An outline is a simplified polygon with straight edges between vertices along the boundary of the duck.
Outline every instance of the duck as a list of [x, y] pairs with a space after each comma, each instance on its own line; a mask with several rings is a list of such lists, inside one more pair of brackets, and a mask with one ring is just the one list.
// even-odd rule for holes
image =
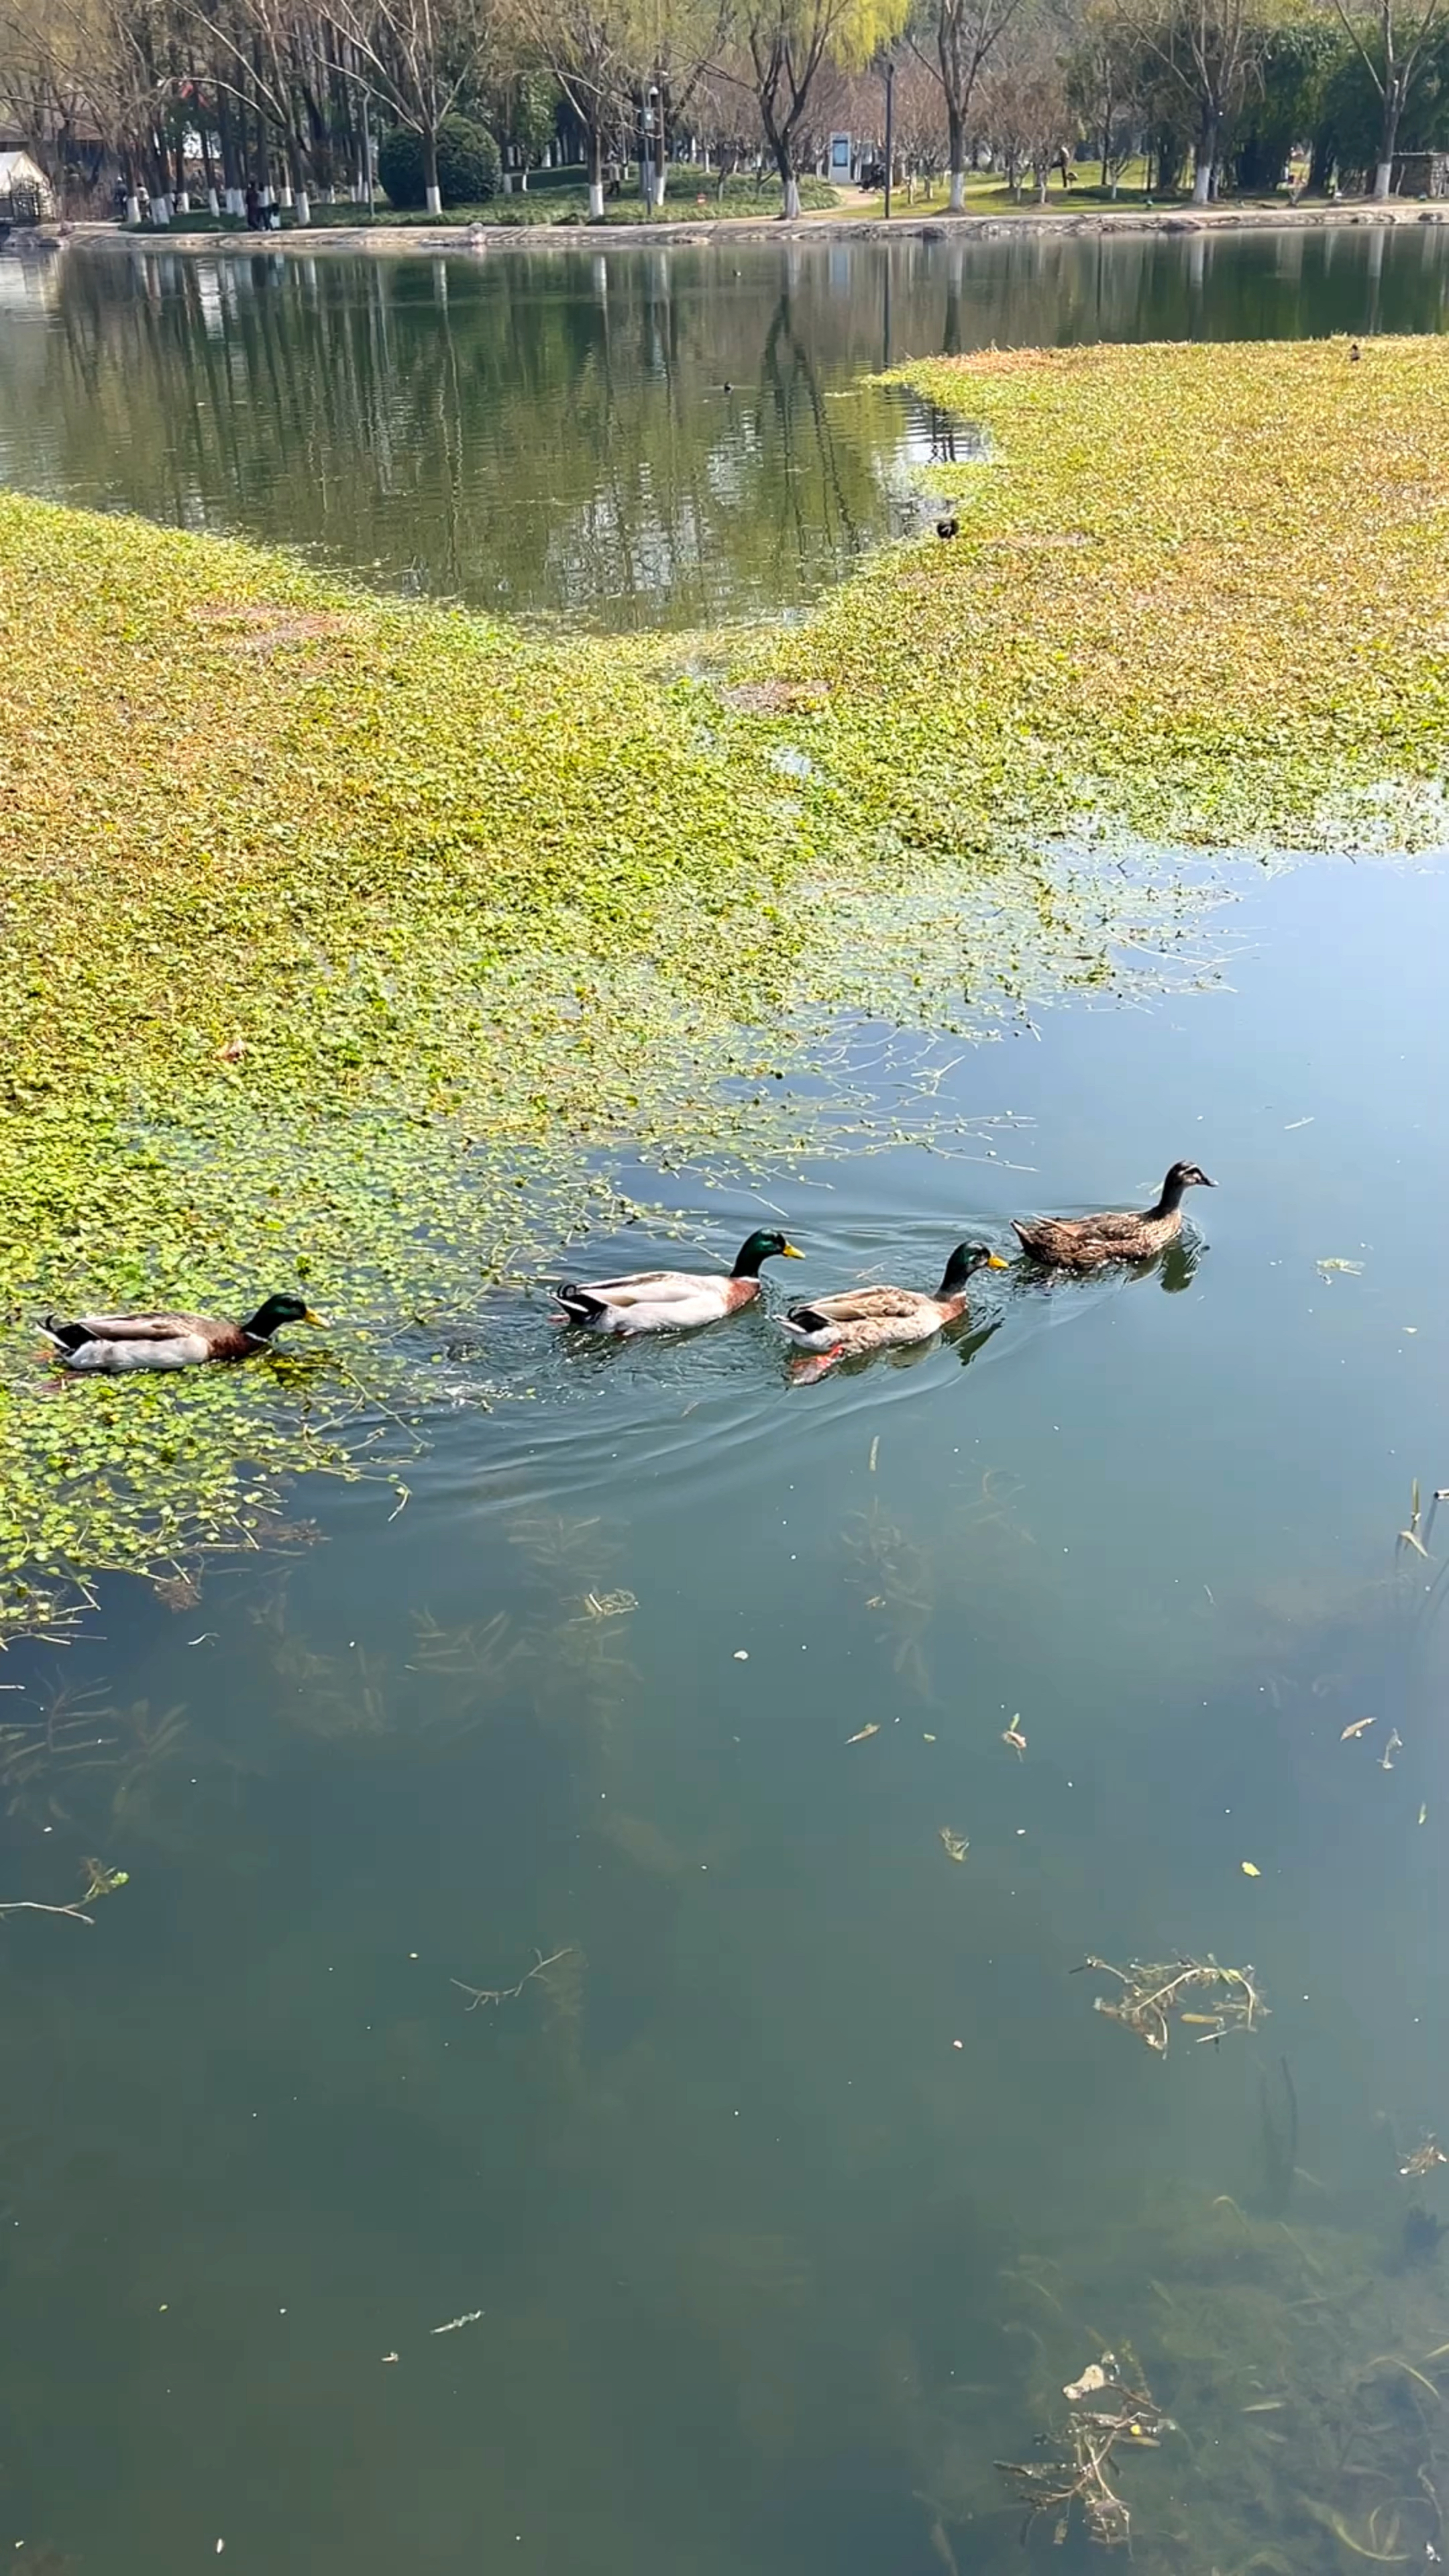
[[1145, 1211], [1096, 1214], [1076, 1219], [1037, 1219], [1012, 1223], [1026, 1253], [1040, 1263], [1076, 1269], [1094, 1268], [1117, 1262], [1151, 1259], [1163, 1251], [1181, 1232], [1181, 1202], [1186, 1189], [1193, 1186], [1216, 1186], [1194, 1162], [1176, 1161], [1168, 1170], [1157, 1202]]
[[939, 540], [947, 541], [955, 538], [959, 532], [959, 517], [953, 514], [936, 522], [936, 533]]
[[277, 1331], [286, 1324], [303, 1323], [320, 1328], [323, 1321], [300, 1297], [286, 1294], [269, 1296], [247, 1321], [236, 1322], [183, 1311], [86, 1316], [68, 1322], [48, 1315], [39, 1328], [68, 1370], [85, 1372], [162, 1371], [244, 1359], [270, 1346]]
[[869, 1286], [793, 1305], [781, 1319], [782, 1328], [805, 1349], [835, 1359], [923, 1342], [968, 1313], [967, 1282], [982, 1268], [1005, 1270], [1010, 1265], [987, 1247], [962, 1242], [952, 1251], [935, 1295], [888, 1285]]
[[761, 1263], [772, 1258], [802, 1259], [804, 1255], [779, 1231], [758, 1229], [742, 1243], [729, 1275], [658, 1270], [587, 1283], [563, 1283], [552, 1289], [564, 1320], [596, 1332], [627, 1336], [648, 1332], [693, 1329], [722, 1320], [759, 1297]]

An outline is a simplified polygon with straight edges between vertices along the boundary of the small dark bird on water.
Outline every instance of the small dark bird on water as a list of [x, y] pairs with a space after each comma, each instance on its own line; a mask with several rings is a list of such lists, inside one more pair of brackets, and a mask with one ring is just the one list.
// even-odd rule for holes
[[939, 539], [944, 540], [954, 539], [959, 534], [959, 519], [955, 515], [939, 520], [936, 524], [936, 533]]
[[733, 393], [733, 386], [731, 380], [725, 380], [723, 384], [723, 390], [727, 395]]

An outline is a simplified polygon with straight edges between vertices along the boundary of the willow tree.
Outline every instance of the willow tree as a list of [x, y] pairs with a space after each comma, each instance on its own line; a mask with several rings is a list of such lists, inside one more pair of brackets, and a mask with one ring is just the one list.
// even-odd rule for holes
[[902, 31], [908, 12], [908, 0], [743, 0], [741, 20], [764, 137], [781, 179], [784, 217], [793, 219], [800, 213], [797, 156], [818, 74], [828, 62], [846, 69], [860, 68]]

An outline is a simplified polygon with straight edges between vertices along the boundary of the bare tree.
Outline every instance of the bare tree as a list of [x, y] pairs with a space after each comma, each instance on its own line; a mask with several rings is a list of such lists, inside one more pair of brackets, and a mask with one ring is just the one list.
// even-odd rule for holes
[[1137, 0], [1126, 0], [1122, 13], [1123, 24], [1158, 63], [1191, 112], [1194, 136], [1194, 203], [1206, 204], [1212, 196], [1225, 127], [1257, 86], [1271, 29], [1270, 0], [1165, 0], [1165, 5], [1142, 7]]
[[[930, 42], [945, 104], [951, 211], [963, 212], [967, 158], [967, 140], [973, 103], [986, 65], [1028, 0], [935, 0]], [[913, 38], [913, 46], [923, 60], [928, 59], [924, 46]]]
[[1334, 12], [1350, 38], [1378, 94], [1381, 106], [1380, 138], [1373, 193], [1376, 199], [1386, 199], [1391, 192], [1394, 157], [1403, 114], [1434, 42], [1444, 30], [1449, 14], [1445, 0], [1363, 0], [1363, 5], [1349, 5], [1349, 0], [1333, 0]]
[[1002, 159], [1013, 191], [1019, 196], [1024, 173], [1030, 170], [1036, 179], [1040, 201], [1045, 202], [1050, 171], [1057, 164], [1072, 123], [1061, 64], [1051, 34], [1040, 26], [1018, 30], [1015, 40], [1001, 47], [983, 79], [981, 106], [992, 146]]
[[[478, 84], [494, 28], [487, 0], [322, 0], [323, 12], [340, 40], [344, 63], [395, 123], [418, 135], [421, 147], [427, 211], [441, 213], [438, 155], [438, 129], [465, 93]], [[274, 0], [251, 0], [251, 5], [267, 8]]]

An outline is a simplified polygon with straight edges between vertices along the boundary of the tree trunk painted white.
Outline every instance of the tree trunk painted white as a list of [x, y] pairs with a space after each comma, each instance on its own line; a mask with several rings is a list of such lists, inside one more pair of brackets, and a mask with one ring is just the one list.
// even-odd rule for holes
[[290, 178], [284, 176], [281, 185], [277, 201], [283, 210], [290, 210], [294, 203], [294, 192]]
[[1391, 192], [1393, 167], [1392, 160], [1379, 162], [1376, 166], [1373, 195], [1376, 200], [1383, 200], [1388, 198]]
[[517, 175], [519, 193], [526, 195], [528, 191], [528, 172], [526, 166], [520, 169]]
[[426, 188], [426, 211], [431, 215], [441, 215], [442, 207], [440, 187], [434, 184]]
[[305, 188], [300, 188], [295, 192], [294, 203], [294, 222], [299, 227], [308, 227], [311, 220], [309, 195]]
[[514, 179], [513, 172], [509, 169], [505, 169], [502, 174], [503, 180], [503, 191], [506, 196], [511, 196], [514, 192]]
[[129, 226], [139, 226], [142, 220], [139, 193], [129, 192], [126, 201], [126, 221]]
[[662, 209], [665, 203], [667, 179], [667, 171], [664, 166], [660, 165], [654, 169], [651, 191], [652, 204], [657, 209]]
[[589, 189], [589, 220], [594, 221], [602, 220], [604, 212], [604, 183], [600, 180], [590, 180]]
[[190, 199], [188, 191], [179, 191], [176, 196], [174, 202], [174, 211], [179, 214], [186, 214], [190, 212]]
[[208, 212], [214, 219], [220, 216], [220, 206], [217, 192], [214, 186], [207, 190]]
[[153, 197], [151, 204], [151, 214], [153, 225], [158, 228], [166, 228], [170, 223], [170, 199], [164, 195]]
[[798, 178], [792, 173], [784, 184], [784, 203], [783, 212], [786, 220], [797, 220], [801, 213], [801, 205]]
[[953, 169], [950, 174], [949, 210], [954, 213], [964, 213], [965, 199], [965, 171], [958, 169]]
[[1192, 203], [1205, 206], [1209, 201], [1213, 172], [1212, 161], [1200, 157], [1195, 165]]
[[1038, 191], [1038, 205], [1045, 205], [1048, 201], [1048, 174], [1039, 172], [1037, 179]]

